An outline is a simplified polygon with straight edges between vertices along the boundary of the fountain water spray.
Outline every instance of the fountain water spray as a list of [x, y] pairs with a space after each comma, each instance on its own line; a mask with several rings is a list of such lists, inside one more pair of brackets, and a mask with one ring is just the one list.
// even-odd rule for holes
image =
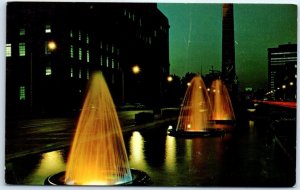
[[234, 110], [233, 109], [228, 91], [224, 83], [219, 79], [212, 81], [210, 96], [212, 107], [212, 116], [211, 120], [216, 121], [231, 121], [235, 120]]
[[180, 112], [176, 129], [170, 129], [169, 132], [170, 135], [179, 136], [207, 136], [218, 135], [223, 134], [223, 131], [212, 127], [208, 120], [211, 116], [211, 105], [207, 90], [205, 84], [200, 76], [195, 76], [189, 84], [185, 94]]
[[[124, 142], [122, 132], [116, 110], [108, 88], [101, 72], [96, 72], [92, 76], [81, 113], [77, 125], [76, 131], [71, 148], [67, 163], [66, 171], [48, 178], [45, 183], [50, 184], [62, 183], [67, 185], [117, 185], [137, 182], [137, 184], [144, 184], [143, 180], [151, 180], [144, 172], [130, 169]], [[141, 179], [140, 174], [144, 175]]]
[[210, 101], [205, 85], [201, 77], [199, 76], [195, 76], [188, 85], [182, 105], [177, 125], [176, 130], [179, 131], [200, 131], [208, 127], [208, 120], [210, 116], [211, 112], [211, 108]]

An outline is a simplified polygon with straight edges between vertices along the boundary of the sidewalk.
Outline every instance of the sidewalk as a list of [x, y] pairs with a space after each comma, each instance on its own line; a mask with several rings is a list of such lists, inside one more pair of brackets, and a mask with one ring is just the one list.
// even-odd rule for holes
[[[65, 148], [71, 145], [71, 142], [76, 129], [76, 119], [72, 118], [53, 118], [49, 119], [39, 119], [9, 122], [6, 124], [7, 131], [6, 129], [5, 152], [5, 160], [8, 161], [12, 159], [21, 157], [23, 156]], [[126, 122], [124, 118], [121, 122], [127, 125], [121, 127], [124, 134], [132, 131], [162, 126], [166, 123], [170, 123], [173, 119], [165, 119], [157, 118], [152, 122], [141, 124], [134, 124], [134, 120], [128, 119]]]

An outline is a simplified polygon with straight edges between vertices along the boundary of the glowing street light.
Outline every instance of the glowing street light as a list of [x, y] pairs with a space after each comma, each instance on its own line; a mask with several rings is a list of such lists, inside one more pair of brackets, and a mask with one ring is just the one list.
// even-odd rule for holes
[[49, 50], [53, 51], [54, 50], [57, 48], [56, 43], [54, 41], [50, 41], [49, 43], [48, 41], [48, 46]]
[[282, 89], [285, 89], [286, 87], [286, 85], [282, 85]]
[[291, 87], [292, 86], [295, 84], [292, 82], [289, 83]]
[[136, 65], [132, 67], [132, 71], [134, 74], [138, 74], [140, 71], [140, 67], [137, 65]]
[[168, 76], [167, 79], [168, 82], [172, 82], [173, 81], [173, 77], [172, 76]]

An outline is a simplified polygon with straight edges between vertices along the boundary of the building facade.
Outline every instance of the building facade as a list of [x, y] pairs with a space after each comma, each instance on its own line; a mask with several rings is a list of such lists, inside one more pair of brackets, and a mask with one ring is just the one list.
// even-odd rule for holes
[[268, 86], [269, 92], [268, 94], [271, 99], [276, 100], [285, 100], [296, 101], [297, 67], [297, 44], [284, 44], [277, 47], [268, 49]]
[[[22, 114], [27, 113], [66, 113], [79, 110], [83, 102], [86, 89], [89, 79], [94, 71], [101, 70], [105, 77], [116, 105], [139, 102], [158, 109], [164, 97], [163, 92], [169, 73], [169, 27], [168, 20], [157, 8], [155, 3], [58, 3], [12, 2], [7, 4], [6, 77], [6, 107], [8, 113]], [[138, 67], [141, 72], [135, 73], [131, 72], [134, 66]]]

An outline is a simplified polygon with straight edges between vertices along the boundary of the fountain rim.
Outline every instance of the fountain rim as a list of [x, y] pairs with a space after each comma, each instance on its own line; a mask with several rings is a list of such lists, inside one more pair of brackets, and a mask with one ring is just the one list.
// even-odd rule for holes
[[136, 169], [131, 168], [130, 170], [132, 175], [132, 180], [127, 182], [113, 185], [72, 185], [65, 184], [64, 181], [65, 171], [62, 171], [58, 173], [51, 175], [46, 178], [44, 182], [44, 185], [56, 185], [75, 186], [132, 186], [147, 185], [151, 183], [151, 179], [147, 173], [143, 171]]

